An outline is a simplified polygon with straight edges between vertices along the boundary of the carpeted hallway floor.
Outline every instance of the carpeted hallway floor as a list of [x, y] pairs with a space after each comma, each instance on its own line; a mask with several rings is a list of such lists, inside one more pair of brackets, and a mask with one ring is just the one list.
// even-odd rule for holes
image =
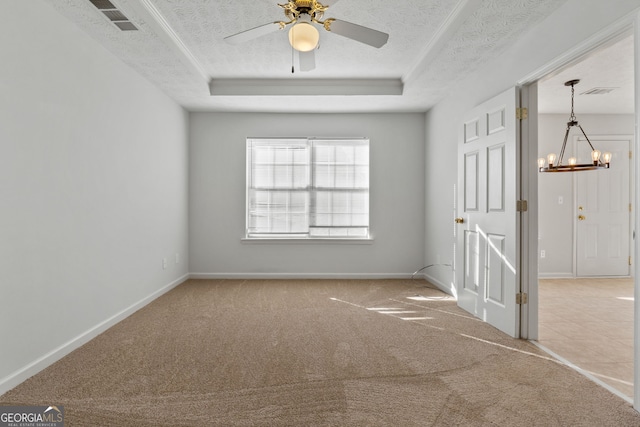
[[66, 426], [635, 426], [640, 426], [640, 416], [624, 401], [554, 360], [530, 343], [508, 337], [461, 311], [447, 295], [411, 280], [307, 280], [273, 281], [189, 280], [1, 397], [0, 404], [64, 404]]

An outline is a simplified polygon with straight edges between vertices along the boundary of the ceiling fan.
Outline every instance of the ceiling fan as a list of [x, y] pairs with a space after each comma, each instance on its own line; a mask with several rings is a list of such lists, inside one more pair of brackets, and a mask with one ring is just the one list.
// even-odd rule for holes
[[315, 69], [315, 57], [314, 50], [318, 47], [319, 33], [315, 24], [322, 26], [325, 30], [360, 42], [378, 48], [382, 47], [387, 42], [389, 35], [385, 33], [353, 23], [333, 18], [323, 19], [325, 13], [331, 5], [335, 4], [339, 0], [323, 0], [323, 4], [316, 0], [290, 0], [285, 4], [277, 4], [283, 9], [288, 21], [278, 21], [269, 23], [228, 36], [224, 40], [233, 44], [239, 44], [285, 28], [289, 25], [289, 41], [293, 49], [298, 51], [301, 71], [309, 71]]

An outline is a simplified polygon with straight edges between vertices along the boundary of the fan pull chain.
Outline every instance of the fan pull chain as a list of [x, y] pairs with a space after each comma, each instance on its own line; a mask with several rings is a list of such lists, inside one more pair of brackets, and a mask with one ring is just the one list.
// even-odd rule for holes
[[[291, 65], [292, 63], [291, 69], [291, 73], [293, 74], [295, 73], [294, 64], [294, 49], [292, 44], [291, 49]], [[293, 38], [295, 38], [295, 31], [293, 34]], [[292, 28], [291, 31], [294, 31], [294, 28]]]

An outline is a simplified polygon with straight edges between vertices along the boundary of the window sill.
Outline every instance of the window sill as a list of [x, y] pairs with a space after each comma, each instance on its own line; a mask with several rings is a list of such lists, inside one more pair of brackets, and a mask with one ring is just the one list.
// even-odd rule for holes
[[240, 240], [244, 244], [336, 244], [340, 245], [347, 244], [351, 244], [364, 245], [373, 244], [374, 240], [374, 237], [360, 238], [310, 238], [306, 237], [302, 238], [282, 237], [281, 238], [275, 237], [245, 237]]

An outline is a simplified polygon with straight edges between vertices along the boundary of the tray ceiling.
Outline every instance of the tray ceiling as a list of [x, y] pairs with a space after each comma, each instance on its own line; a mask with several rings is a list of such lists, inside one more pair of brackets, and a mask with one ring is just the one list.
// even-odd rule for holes
[[[340, 0], [331, 5], [325, 17], [334, 17], [389, 33], [389, 42], [379, 49], [321, 30], [320, 46], [316, 53], [316, 67], [313, 71], [292, 73], [292, 50], [288, 43], [286, 30], [273, 33], [241, 45], [232, 45], [224, 41], [224, 37], [260, 25], [285, 19], [277, 0], [216, 1], [212, 0], [110, 0], [138, 30], [123, 32], [88, 0], [44, 0], [122, 60], [190, 111], [334, 112], [425, 111], [445, 96], [449, 89], [471, 69], [477, 68], [501, 53], [523, 33], [554, 11], [565, 0], [411, 0], [393, 1], [371, 0]], [[208, 85], [212, 81], [223, 83], [228, 79], [246, 79], [256, 85], [293, 80], [310, 80], [305, 95], [211, 96]], [[397, 81], [404, 86], [402, 95], [349, 96], [323, 95], [324, 84], [330, 87], [336, 82], [360, 83], [364, 81]]]

